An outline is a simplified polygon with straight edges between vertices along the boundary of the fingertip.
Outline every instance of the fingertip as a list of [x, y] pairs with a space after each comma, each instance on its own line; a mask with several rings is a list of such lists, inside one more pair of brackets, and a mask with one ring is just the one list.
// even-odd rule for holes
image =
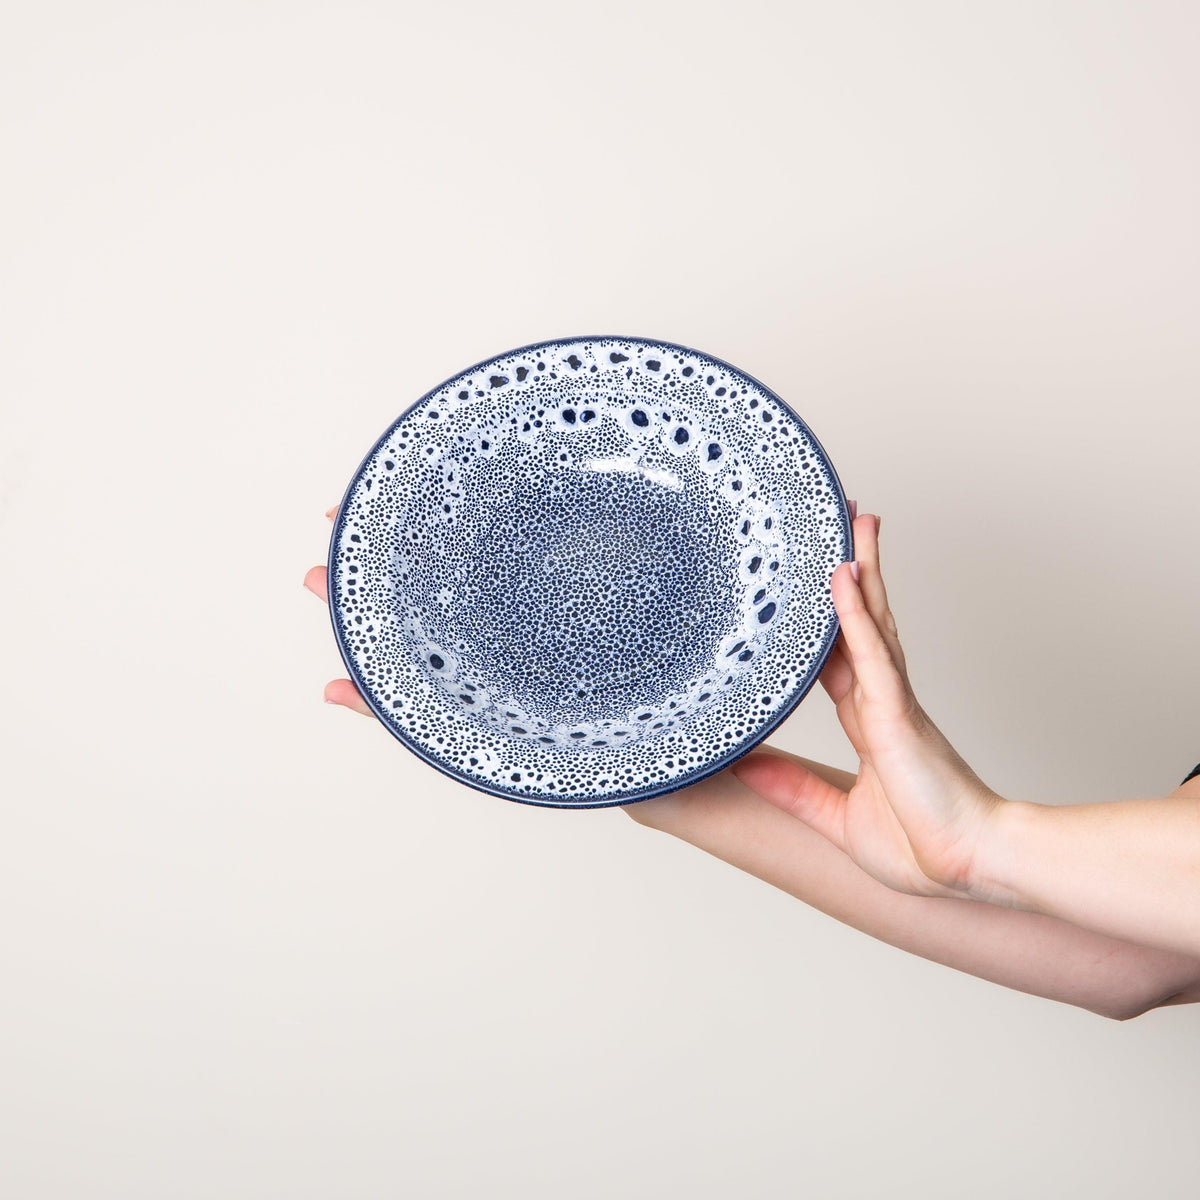
[[355, 686], [349, 679], [339, 679], [328, 682], [324, 691], [324, 702], [347, 708], [364, 716], [373, 716], [372, 711]]
[[303, 586], [323, 601], [327, 601], [327, 566], [318, 565], [310, 568], [304, 577]]

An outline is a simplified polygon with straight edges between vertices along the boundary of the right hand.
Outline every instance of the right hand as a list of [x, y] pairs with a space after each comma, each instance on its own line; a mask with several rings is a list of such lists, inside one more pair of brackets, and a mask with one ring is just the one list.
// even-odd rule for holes
[[845, 792], [813, 774], [794, 759], [769, 751], [755, 752], [733, 765], [736, 776], [769, 801], [802, 820], [841, 849], [868, 874], [897, 891], [928, 896], [962, 896], [990, 899], [974, 872], [976, 852], [1002, 799], [982, 783], [916, 701], [881, 575], [878, 551], [879, 518], [865, 513], [853, 522], [860, 577], [856, 580], [850, 563], [839, 565], [831, 579], [832, 595], [842, 630], [820, 677], [861, 764], [853, 787]]

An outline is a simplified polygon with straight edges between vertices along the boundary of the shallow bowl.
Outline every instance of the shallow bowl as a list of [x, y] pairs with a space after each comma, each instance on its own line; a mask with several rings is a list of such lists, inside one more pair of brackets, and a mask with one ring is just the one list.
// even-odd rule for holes
[[556, 339], [519, 348], [467, 368], [414, 402], [377, 441], [355, 473], [336, 515], [329, 556], [330, 611], [339, 648], [353, 681], [389, 732], [431, 765], [473, 788], [527, 804], [583, 808], [630, 803], [685, 787], [725, 767], [767, 737], [816, 682], [839, 630], [828, 583], [835, 566], [853, 556], [850, 516], [836, 472], [810, 429], [777, 395], [745, 373], [711, 355], [670, 343], [622, 335]]

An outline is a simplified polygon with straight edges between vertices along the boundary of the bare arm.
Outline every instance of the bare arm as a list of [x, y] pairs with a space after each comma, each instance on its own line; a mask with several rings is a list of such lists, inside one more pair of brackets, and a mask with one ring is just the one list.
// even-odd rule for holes
[[[1074, 1005], [1117, 1019], [1126, 1019], [1161, 1005], [1200, 1000], [1200, 959], [1147, 947], [1099, 934], [1047, 915], [965, 899], [921, 896], [896, 892], [865, 873], [843, 852], [805, 823], [758, 796], [728, 771], [693, 789], [627, 807], [633, 820], [679, 838], [783, 890], [840, 921], [896, 947], [1001, 985]], [[849, 790], [856, 778], [849, 773], [801, 758], [796, 760], [837, 788]]]
[[[672, 834], [816, 907], [831, 916], [899, 948], [1008, 987], [1083, 1007], [1121, 1020], [1160, 1005], [1200, 1000], [1200, 961], [1190, 957], [1147, 948], [1088, 931], [1049, 916], [962, 899], [921, 896], [892, 890], [861, 869], [841, 849], [800, 819], [769, 803], [727, 771], [690, 789], [627, 807], [625, 811], [641, 824]], [[337, 679], [326, 687], [326, 699], [373, 719], [373, 713], [348, 679]], [[816, 776], [844, 792], [855, 784], [857, 776], [794, 756], [785, 756], [804, 766]], [[305, 576], [305, 585], [323, 600], [327, 599], [325, 566], [315, 566]], [[856, 540], [870, 548], [879, 527], [873, 518], [863, 516], [856, 524]], [[864, 570], [864, 585], [883, 595], [869, 563]], [[1200, 778], [1175, 793], [1200, 798]]]
[[1200, 958], [1200, 778], [1194, 778], [1167, 797], [1064, 806], [1011, 802], [996, 806], [977, 850], [969, 891], [990, 901], [1075, 922], [1108, 935]]

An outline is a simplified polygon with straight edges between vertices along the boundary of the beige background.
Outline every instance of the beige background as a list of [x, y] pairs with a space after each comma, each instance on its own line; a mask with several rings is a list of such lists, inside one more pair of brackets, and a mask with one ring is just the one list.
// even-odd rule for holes
[[[558, 814], [462, 790], [421, 764], [374, 724], [320, 702], [324, 681], [343, 672], [325, 612], [300, 583], [328, 546], [323, 509], [338, 500], [361, 456], [407, 403], [463, 366], [529, 340], [608, 331], [674, 339], [733, 361], [781, 393], [812, 426], [863, 509], [882, 512], [884, 565], [921, 701], [987, 782], [1009, 796], [1059, 802], [1169, 791], [1200, 758], [1197, 516], [1200, 125], [1196, 6], [1179, 4], [241, 3], [4, 5], [0, 57], [3, 662], [3, 828], [0, 837], [0, 1193], [16, 1198], [827, 1197], [1194, 1196], [1200, 1029], [1197, 1009], [1167, 1009], [1124, 1024], [992, 986], [878, 944], [615, 810]], [[844, 767], [853, 759], [819, 690], [775, 740]]]

